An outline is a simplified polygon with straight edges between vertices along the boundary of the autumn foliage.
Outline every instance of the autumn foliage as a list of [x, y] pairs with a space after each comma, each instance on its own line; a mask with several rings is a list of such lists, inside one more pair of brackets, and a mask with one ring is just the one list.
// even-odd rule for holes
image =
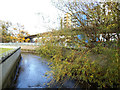
[[[13, 28], [14, 24], [13, 26], [11, 22], [0, 21], [1, 25], [0, 23], [0, 33], [1, 31], [0, 35], [1, 33], [0, 38], [1, 38], [3, 43], [14, 42], [27, 42], [31, 39], [27, 38], [24, 38], [29, 35], [28, 32], [27, 32], [23, 30], [24, 28], [24, 26], [20, 26], [18, 23], [15, 28], [14, 26]], [[11, 28], [13, 29], [10, 29]]]
[[[99, 3], [96, 4], [92, 3], [88, 4], [76, 2], [63, 3], [59, 2], [56, 7], [59, 7], [60, 11], [62, 8], [62, 11], [66, 10], [69, 14], [73, 15], [74, 18], [78, 20], [78, 24], [80, 24], [81, 25], [76, 27], [70, 28], [61, 28], [61, 29], [57, 31], [57, 30], [43, 37], [42, 41], [42, 45], [37, 49], [37, 51], [41, 56], [48, 57], [49, 59], [49, 65], [52, 70], [51, 72], [54, 78], [51, 82], [51, 83], [55, 81], [61, 83], [68, 79], [73, 79], [77, 82], [75, 86], [83, 84], [82, 85], [81, 87], [85, 88], [96, 87], [96, 88], [100, 87], [109, 88], [109, 87], [114, 88], [120, 87], [120, 80], [119, 76], [120, 66], [120, 38], [119, 33], [120, 35], [120, 30], [118, 26], [120, 22], [119, 17], [120, 11], [118, 8], [118, 3], [113, 2]], [[83, 14], [87, 16], [87, 19], [84, 21], [80, 19], [83, 18], [78, 14]], [[101, 33], [105, 41], [100, 40], [100, 35]], [[79, 39], [77, 35], [82, 35], [82, 39]], [[107, 15], [106, 12], [105, 14], [106, 9], [105, 6], [109, 10]], [[114, 35], [110, 36], [111, 33], [116, 33], [116, 35]], [[89, 23], [85, 25], [85, 21]], [[88, 42], [84, 42], [87, 38]], [[65, 10], [63, 6], [59, 6], [61, 5], [65, 6]], [[81, 10], [80, 7], [84, 7]], [[96, 38], [98, 38], [98, 41], [96, 41]], [[111, 38], [115, 38], [112, 41]], [[117, 39], [116, 37], [117, 34]]]

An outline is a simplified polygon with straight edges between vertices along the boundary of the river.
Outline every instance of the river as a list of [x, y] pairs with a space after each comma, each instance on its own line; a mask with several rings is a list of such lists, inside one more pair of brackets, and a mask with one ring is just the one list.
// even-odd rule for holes
[[[48, 77], [50, 76], [45, 74], [46, 72], [51, 70], [47, 64], [48, 62], [43, 58], [42, 58], [39, 56], [33, 54], [27, 53], [22, 53], [22, 58], [20, 62], [19, 67], [16, 73], [16, 75], [12, 84], [11, 87], [18, 88], [46, 88], [48, 87], [47, 83], [49, 83], [53, 78], [51, 75], [49, 79]], [[70, 88], [72, 88], [75, 84], [75, 82], [74, 81], [68, 80], [69, 81], [65, 82], [63, 87]], [[55, 86], [58, 87], [60, 86]]]

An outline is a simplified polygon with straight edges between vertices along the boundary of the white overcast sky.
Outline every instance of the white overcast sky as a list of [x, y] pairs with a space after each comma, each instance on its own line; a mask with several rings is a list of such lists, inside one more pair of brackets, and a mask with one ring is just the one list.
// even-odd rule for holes
[[[17, 23], [21, 23], [20, 24], [25, 26], [25, 30], [29, 32], [31, 34], [41, 33], [44, 32], [48, 31], [48, 27], [52, 28], [56, 28], [60, 26], [60, 20], [56, 18], [59, 18], [59, 16], [63, 17], [64, 13], [57, 10], [59, 9], [57, 9], [52, 5], [51, 0], [0, 0], [0, 20], [9, 21], [13, 23], [13, 24]], [[44, 21], [42, 17], [43, 15], [46, 19]], [[86, 0], [84, 1], [88, 1], [90, 0]], [[39, 15], [37, 14], [38, 12], [39, 14]], [[95, 0], [91, 0], [93, 1]]]
[[[45, 32], [49, 29], [45, 27], [48, 27], [55, 28], [59, 26], [60, 21], [57, 21], [58, 15], [58, 11], [53, 5], [52, 7], [51, 0], [0, 0], [0, 20], [10, 21], [15, 24], [16, 23], [20, 23], [20, 24], [25, 26], [25, 30], [27, 31], [31, 34], [33, 34]], [[46, 19], [44, 20], [43, 21], [42, 16], [45, 16]], [[36, 13], [40, 13], [39, 15]], [[48, 22], [49, 20], [50, 18], [50, 22]]]

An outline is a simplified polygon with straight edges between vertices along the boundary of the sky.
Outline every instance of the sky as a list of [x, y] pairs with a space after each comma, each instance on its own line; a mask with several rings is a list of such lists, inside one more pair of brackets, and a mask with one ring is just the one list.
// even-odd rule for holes
[[27, 31], [31, 34], [41, 33], [45, 32], [49, 30], [49, 28], [55, 28], [59, 27], [59, 23], [61, 22], [57, 19], [59, 17], [58, 12], [59, 12], [58, 9], [57, 9], [51, 4], [51, 0], [0, 0], [0, 20], [9, 21], [13, 23], [14, 24], [18, 23], [22, 25], [24, 25], [26, 31]]
[[[0, 0], [0, 20], [7, 21], [9, 21], [13, 23], [13, 24], [20, 23], [18, 24], [24, 25], [25, 29], [25, 30], [29, 32], [29, 34], [33, 34], [46, 32], [52, 28], [56, 29], [57, 27], [57, 30], [60, 26], [60, 19], [57, 19], [61, 16], [62, 18], [64, 15], [64, 13], [59, 11], [59, 10], [52, 5], [51, 1], [54, 1], [52, 0]], [[88, 1], [90, 0], [86, 0], [84, 1]]]

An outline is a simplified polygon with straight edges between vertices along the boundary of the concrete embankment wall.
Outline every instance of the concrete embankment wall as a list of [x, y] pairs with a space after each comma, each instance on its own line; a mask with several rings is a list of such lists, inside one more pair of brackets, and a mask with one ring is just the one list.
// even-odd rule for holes
[[3, 88], [7, 88], [10, 87], [11, 83], [14, 78], [16, 71], [17, 67], [19, 64], [19, 63], [21, 56], [21, 47], [17, 47], [13, 52], [1, 59], [3, 60], [0, 60], [0, 90]]

